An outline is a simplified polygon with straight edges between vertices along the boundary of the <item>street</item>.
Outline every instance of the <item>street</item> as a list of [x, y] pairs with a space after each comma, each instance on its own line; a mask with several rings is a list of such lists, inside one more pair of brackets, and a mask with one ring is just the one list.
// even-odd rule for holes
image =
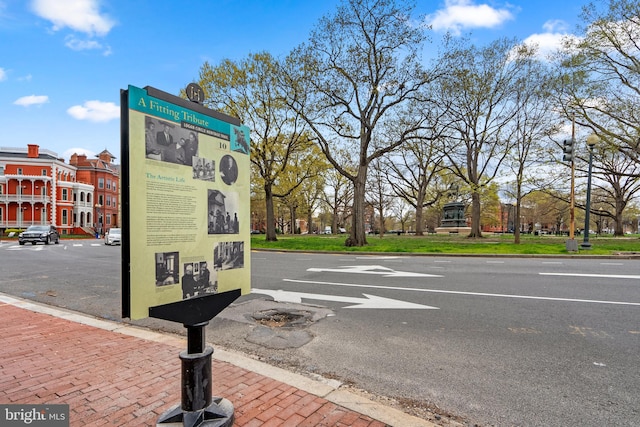
[[[212, 344], [241, 350], [289, 369], [326, 376], [366, 391], [456, 416], [465, 424], [512, 426], [572, 425], [591, 426], [614, 425], [627, 426], [640, 425], [640, 303], [640, 260], [620, 259], [410, 256], [252, 252], [252, 294], [242, 297], [210, 323], [206, 337]], [[64, 240], [58, 245], [18, 246], [17, 241], [0, 243], [0, 292], [120, 321], [120, 249], [95, 240], [76, 242]], [[264, 308], [289, 312], [309, 312], [317, 315], [305, 323], [283, 328], [269, 337], [254, 315]], [[182, 333], [182, 326], [152, 319], [132, 323], [151, 328]]]

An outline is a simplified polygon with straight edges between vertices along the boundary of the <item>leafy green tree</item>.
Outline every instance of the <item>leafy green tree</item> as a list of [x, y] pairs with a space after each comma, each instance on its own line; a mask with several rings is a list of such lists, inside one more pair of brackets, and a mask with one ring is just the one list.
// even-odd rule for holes
[[[362, 246], [366, 244], [365, 225], [365, 199], [367, 176], [370, 163], [404, 143], [409, 135], [425, 125], [421, 117], [404, 117], [403, 110], [404, 105], [422, 98], [421, 90], [431, 77], [423, 70], [418, 52], [426, 39], [424, 29], [410, 21], [413, 7], [407, 3], [393, 0], [343, 0], [335, 13], [322, 18], [311, 34], [308, 42], [295, 49], [287, 59], [282, 86], [288, 90], [287, 102], [292, 109], [302, 117], [312, 131], [318, 144], [332, 166], [350, 181], [353, 187], [352, 225], [346, 246]], [[335, 153], [342, 150], [348, 150], [357, 167], [354, 171], [344, 167]], [[398, 129], [391, 140], [384, 129]]]
[[[277, 74], [280, 69], [276, 60], [268, 53], [250, 54], [247, 58], [238, 61], [224, 60], [217, 66], [212, 66], [207, 62], [200, 68], [199, 84], [205, 92], [205, 104], [238, 118], [251, 129], [250, 159], [255, 180], [261, 183], [265, 198], [266, 208], [266, 241], [277, 241], [275, 226], [276, 224], [274, 213], [274, 197], [285, 197], [307, 178], [316, 172], [312, 169], [302, 169], [310, 159], [303, 159], [305, 155], [312, 156], [310, 136], [305, 132], [305, 124], [295, 112], [288, 108], [276, 82], [278, 78]], [[297, 180], [288, 182], [289, 186], [279, 185], [279, 179], [295, 167], [307, 173], [297, 174]], [[297, 163], [291, 160], [297, 156]]]

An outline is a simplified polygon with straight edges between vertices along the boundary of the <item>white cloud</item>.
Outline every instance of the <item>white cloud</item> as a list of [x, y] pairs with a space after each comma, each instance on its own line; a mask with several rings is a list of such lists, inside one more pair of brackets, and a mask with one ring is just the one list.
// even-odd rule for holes
[[444, 9], [439, 10], [433, 14], [427, 16], [426, 21], [435, 31], [450, 31], [452, 34], [459, 35], [464, 28], [492, 28], [500, 25], [505, 21], [513, 19], [514, 17], [511, 11], [505, 8], [501, 9], [497, 9], [486, 4], [474, 4], [473, 0], [446, 0]]
[[78, 105], [70, 107], [67, 111], [68, 114], [79, 120], [87, 120], [93, 122], [106, 122], [120, 117], [120, 107], [111, 102], [103, 102], [95, 100], [85, 102], [83, 105]]
[[48, 96], [41, 95], [41, 96], [32, 95], [28, 96], [25, 96], [18, 99], [13, 104], [28, 107], [32, 105], [41, 105], [49, 102]]
[[568, 25], [565, 21], [561, 20], [549, 20], [543, 24], [543, 29], [547, 32], [552, 33], [559, 32], [566, 33], [568, 29]]
[[74, 153], [75, 154], [81, 155], [83, 154], [87, 156], [87, 158], [94, 158], [96, 154], [96, 153], [87, 149], [81, 148], [71, 148], [66, 150], [62, 153], [62, 157], [68, 161]]
[[31, 7], [35, 14], [49, 21], [53, 24], [52, 31], [57, 31], [67, 27], [75, 31], [85, 33], [91, 36], [96, 35], [102, 36], [107, 34], [116, 23], [106, 15], [99, 12], [99, 0], [32, 0]]
[[560, 49], [568, 38], [573, 38], [577, 37], [566, 33], [568, 26], [564, 21], [558, 20], [552, 20], [543, 24], [543, 29], [547, 32], [533, 34], [526, 38], [522, 43], [529, 46], [535, 46], [537, 50], [537, 57], [543, 60], [549, 58], [549, 56]]
[[74, 36], [70, 35], [65, 38], [65, 45], [73, 50], [79, 51], [84, 50], [98, 49], [102, 49], [102, 45], [98, 41], [92, 40], [81, 40]]
[[0, 81], [3, 81], [7, 79], [8, 78], [7, 75], [6, 71], [2, 68], [0, 68]]

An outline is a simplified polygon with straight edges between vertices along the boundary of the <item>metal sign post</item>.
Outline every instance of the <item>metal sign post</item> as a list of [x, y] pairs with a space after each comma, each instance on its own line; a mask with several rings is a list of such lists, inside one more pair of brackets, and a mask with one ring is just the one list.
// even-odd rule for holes
[[139, 88], [132, 86], [121, 92], [122, 226], [122, 315], [132, 319], [155, 318], [182, 323], [187, 331], [187, 349], [180, 353], [182, 371], [181, 402], [162, 415], [158, 421], [161, 426], [173, 425], [186, 427], [207, 426], [223, 427], [233, 425], [234, 409], [230, 401], [220, 397], [212, 397], [212, 347], [206, 346], [205, 327], [219, 313], [242, 295], [250, 293], [250, 195], [249, 129], [237, 119], [204, 107], [204, 90], [192, 82], [185, 90], [189, 100], [174, 96], [151, 87]]

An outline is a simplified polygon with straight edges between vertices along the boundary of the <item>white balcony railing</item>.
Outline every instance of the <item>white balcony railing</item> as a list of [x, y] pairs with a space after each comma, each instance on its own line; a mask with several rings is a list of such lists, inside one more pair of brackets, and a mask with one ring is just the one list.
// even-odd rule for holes
[[24, 194], [20, 195], [12, 194], [0, 194], [0, 203], [7, 203], [11, 202], [24, 203], [50, 203], [52, 199], [48, 196], [38, 195]]

